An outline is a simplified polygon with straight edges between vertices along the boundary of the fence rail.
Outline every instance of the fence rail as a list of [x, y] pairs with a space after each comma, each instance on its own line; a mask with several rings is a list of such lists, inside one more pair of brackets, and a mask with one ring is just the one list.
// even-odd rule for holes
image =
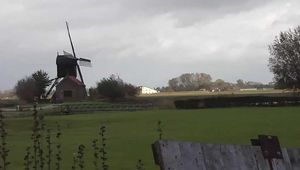
[[[57, 104], [42, 106], [38, 106], [37, 109], [46, 113], [47, 114], [70, 114], [83, 112], [87, 112], [108, 111], [134, 111], [149, 110], [154, 108], [154, 105], [151, 103], [140, 103], [136, 104], [126, 103], [120, 103], [116, 104], [104, 103], [101, 104], [97, 103], [74, 103], [69, 104]], [[15, 108], [11, 107], [12, 108], [0, 108], [4, 115], [11, 117], [22, 116], [28, 116], [32, 114], [33, 107], [29, 106], [19, 106]]]

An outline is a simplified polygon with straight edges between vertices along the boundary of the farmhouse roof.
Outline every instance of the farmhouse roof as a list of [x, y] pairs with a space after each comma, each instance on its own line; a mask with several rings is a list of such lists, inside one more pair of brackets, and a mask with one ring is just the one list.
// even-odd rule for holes
[[84, 86], [84, 84], [74, 76], [65, 76], [63, 80], [59, 82], [57, 86], [61, 86], [63, 84], [67, 81], [69, 81], [73, 83], [78, 86]]
[[66, 76], [65, 79], [69, 79], [70, 80], [78, 85], [85, 85], [79, 80], [75, 78], [77, 77], [71, 76]]

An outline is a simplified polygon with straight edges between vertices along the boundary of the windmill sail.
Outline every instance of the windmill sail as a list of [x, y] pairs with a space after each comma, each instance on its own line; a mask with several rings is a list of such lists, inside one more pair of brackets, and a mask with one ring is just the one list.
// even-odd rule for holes
[[74, 58], [74, 57], [71, 53], [64, 51], [63, 52], [64, 56], [69, 57], [75, 60], [78, 60], [79, 62], [79, 66], [90, 67], [92, 67], [91, 60], [83, 58]]
[[[73, 54], [73, 56], [76, 60], [77, 59], [73, 43], [71, 37], [70, 30], [69, 29], [68, 22], [66, 22], [66, 25], [69, 38]], [[79, 66], [78, 65], [77, 63], [77, 69], [80, 76], [81, 81], [84, 85], [84, 82], [82, 74]]]
[[79, 65], [82, 66], [88, 67], [92, 67], [91, 60], [82, 58], [79, 58]]

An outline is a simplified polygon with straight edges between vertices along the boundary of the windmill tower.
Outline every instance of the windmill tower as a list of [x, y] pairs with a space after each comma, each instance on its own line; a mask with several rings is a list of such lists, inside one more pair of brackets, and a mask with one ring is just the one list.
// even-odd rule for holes
[[[53, 83], [48, 91], [45, 95], [45, 98], [47, 98], [55, 86], [56, 89], [52, 97], [53, 102], [74, 101], [80, 101], [85, 100], [87, 96], [86, 87], [84, 83], [83, 76], [81, 72], [80, 66], [84, 66], [91, 67], [91, 60], [83, 58], [77, 58], [74, 47], [71, 37], [69, 27], [67, 22], [66, 21], [66, 25], [69, 38], [73, 54], [64, 51], [64, 52], [61, 56], [58, 52], [56, 59], [57, 71], [57, 77], [53, 79], [52, 80]], [[77, 78], [77, 73], [79, 74], [80, 80], [78, 79]]]

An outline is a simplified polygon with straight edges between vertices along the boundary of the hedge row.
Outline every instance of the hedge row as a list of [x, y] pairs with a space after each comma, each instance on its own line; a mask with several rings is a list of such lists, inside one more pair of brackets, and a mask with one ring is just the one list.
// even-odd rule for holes
[[153, 104], [151, 103], [147, 103], [131, 104], [127, 103], [111, 104], [105, 103], [107, 104], [82, 104], [78, 103], [80, 104], [64, 104], [56, 105], [53, 110], [55, 110], [55, 112], [72, 113], [75, 112], [81, 112], [100, 111], [134, 111], [151, 109], [153, 108]]
[[0, 100], [0, 108], [11, 107], [15, 107], [17, 103], [18, 105], [19, 101], [15, 100]]
[[246, 106], [283, 106], [300, 105], [300, 97], [283, 97], [261, 96], [252, 96], [236, 97], [232, 96], [234, 97], [218, 97], [204, 98], [198, 99], [178, 100], [174, 102], [174, 103], [177, 109], [188, 109], [207, 108], [227, 107]]

